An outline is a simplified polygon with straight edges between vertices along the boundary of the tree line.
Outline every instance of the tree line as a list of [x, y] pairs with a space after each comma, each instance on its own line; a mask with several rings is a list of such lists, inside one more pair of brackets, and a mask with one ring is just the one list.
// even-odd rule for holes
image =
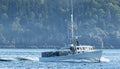
[[[68, 31], [70, 23], [71, 7], [70, 0], [0, 0], [0, 42], [1, 48], [8, 47], [11, 45], [15, 45], [15, 48], [32, 48], [32, 46], [35, 46], [37, 48], [44, 46], [51, 45], [60, 47], [63, 46], [68, 43]], [[80, 44], [94, 45], [95, 46], [99, 49], [102, 43], [104, 44], [104, 48], [119, 48], [120, 42], [120, 1], [118, 0], [73, 0], [74, 19], [75, 29], [75, 34], [76, 36], [80, 36], [79, 38]], [[6, 45], [8, 46], [3, 46]]]

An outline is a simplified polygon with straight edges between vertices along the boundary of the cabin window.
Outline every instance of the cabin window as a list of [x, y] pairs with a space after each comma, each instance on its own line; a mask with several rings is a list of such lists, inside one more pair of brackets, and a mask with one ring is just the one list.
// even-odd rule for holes
[[81, 52], [84, 53], [84, 51]]
[[79, 49], [81, 50], [81, 46]]
[[79, 48], [76, 49], [79, 50]]
[[82, 46], [81, 49], [82, 50], [83, 50]]

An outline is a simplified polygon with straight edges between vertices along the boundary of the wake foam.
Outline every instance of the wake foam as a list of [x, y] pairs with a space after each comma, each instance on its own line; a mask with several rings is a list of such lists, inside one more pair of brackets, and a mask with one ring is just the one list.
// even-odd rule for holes
[[37, 57], [0, 57], [0, 61], [39, 61], [39, 58]]
[[101, 57], [100, 61], [103, 62], [109, 62], [111, 61], [107, 58], [103, 57]]
[[8, 58], [2, 57], [1, 59], [0, 57], [0, 61], [15, 61], [17, 59], [13, 58]]
[[39, 61], [39, 58], [37, 57], [17, 57], [16, 59], [20, 61], [27, 61], [25, 60], [30, 61]]

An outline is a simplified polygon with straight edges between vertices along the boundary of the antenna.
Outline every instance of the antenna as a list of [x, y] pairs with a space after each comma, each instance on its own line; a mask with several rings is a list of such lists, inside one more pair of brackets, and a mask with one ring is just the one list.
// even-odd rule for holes
[[71, 0], [71, 5], [72, 15], [73, 13], [73, 0]]
[[73, 0], [71, 0], [71, 41], [74, 45], [74, 25], [73, 22], [74, 24], [73, 19]]

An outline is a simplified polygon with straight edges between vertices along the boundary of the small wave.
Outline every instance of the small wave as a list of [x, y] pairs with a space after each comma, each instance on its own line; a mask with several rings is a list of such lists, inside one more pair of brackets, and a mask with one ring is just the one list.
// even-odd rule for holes
[[31, 61], [29, 59], [21, 57], [19, 57], [15, 59], [18, 59], [16, 60], [23, 61]]
[[12, 58], [8, 58], [2, 57], [1, 59], [0, 57], [0, 61], [15, 61], [17, 59]]
[[37, 57], [0, 57], [0, 61], [39, 61], [39, 58]]
[[20, 61], [39, 61], [39, 58], [37, 57], [17, 57], [16, 59]]
[[103, 57], [101, 57], [100, 61], [103, 62], [109, 62], [111, 61], [107, 58]]

